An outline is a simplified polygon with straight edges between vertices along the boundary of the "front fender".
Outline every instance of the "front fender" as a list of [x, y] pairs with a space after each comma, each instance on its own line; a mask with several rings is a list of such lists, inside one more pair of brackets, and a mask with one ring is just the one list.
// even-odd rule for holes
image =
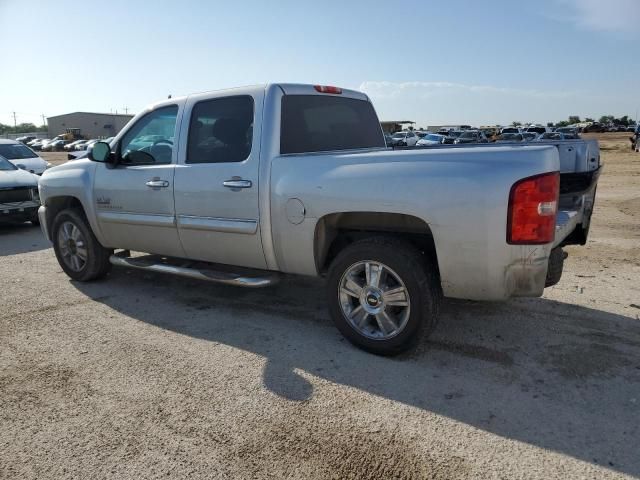
[[93, 187], [95, 172], [97, 164], [89, 160], [75, 160], [47, 170], [39, 180], [39, 191], [42, 207], [40, 215], [46, 221], [41, 223], [47, 236], [51, 241], [49, 227], [60, 208], [61, 204], [67, 205], [75, 201], [80, 204], [91, 227], [98, 241], [103, 242], [103, 237], [96, 219], [95, 203], [93, 199]]

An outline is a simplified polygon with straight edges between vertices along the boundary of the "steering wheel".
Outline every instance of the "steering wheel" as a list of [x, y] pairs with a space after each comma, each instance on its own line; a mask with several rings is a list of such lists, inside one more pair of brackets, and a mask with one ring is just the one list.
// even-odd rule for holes
[[173, 141], [172, 141], [168, 139], [161, 139], [154, 142], [153, 142], [152, 146], [154, 146], [161, 143], [167, 143], [171, 145], [173, 145]]

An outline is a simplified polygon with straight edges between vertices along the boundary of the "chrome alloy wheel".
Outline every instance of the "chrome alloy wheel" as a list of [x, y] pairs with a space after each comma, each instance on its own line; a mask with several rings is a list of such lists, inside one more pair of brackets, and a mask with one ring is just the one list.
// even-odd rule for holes
[[351, 265], [342, 276], [339, 285], [338, 296], [343, 315], [357, 332], [368, 338], [376, 340], [387, 340], [399, 334], [405, 327], [410, 315], [410, 302], [408, 290], [398, 274], [382, 263], [370, 260], [366, 260]]
[[58, 231], [57, 240], [60, 253], [65, 264], [72, 270], [77, 272], [81, 271], [87, 261], [87, 252], [85, 239], [79, 228], [73, 222], [67, 221], [60, 226]]

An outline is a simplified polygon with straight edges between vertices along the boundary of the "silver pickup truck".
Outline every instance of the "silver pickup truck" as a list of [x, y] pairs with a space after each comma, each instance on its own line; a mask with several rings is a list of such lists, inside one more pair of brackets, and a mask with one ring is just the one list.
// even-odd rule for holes
[[283, 273], [326, 277], [328, 308], [337, 327], [353, 343], [376, 354], [393, 354], [406, 350], [434, 328], [442, 296], [481, 300], [502, 300], [515, 296], [538, 296], [561, 277], [564, 245], [586, 243], [600, 165], [598, 146], [581, 141], [566, 145], [494, 146], [396, 150], [387, 148], [375, 110], [366, 94], [335, 87], [287, 84], [274, 84], [189, 95], [156, 103], [137, 115], [111, 143], [96, 143], [89, 157], [47, 170], [40, 180], [40, 222], [64, 271], [74, 280], [87, 281], [105, 276], [113, 264], [248, 287], [272, 285]]

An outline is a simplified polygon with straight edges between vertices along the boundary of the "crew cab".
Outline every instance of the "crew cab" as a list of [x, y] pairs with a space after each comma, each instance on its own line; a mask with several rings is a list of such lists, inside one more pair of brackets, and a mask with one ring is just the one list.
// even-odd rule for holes
[[63, 270], [74, 280], [89, 281], [106, 276], [112, 264], [248, 287], [273, 285], [284, 273], [325, 277], [327, 307], [337, 327], [351, 342], [372, 353], [391, 355], [410, 348], [435, 327], [442, 296], [480, 300], [503, 300], [517, 296], [538, 296], [561, 275], [564, 243], [585, 243], [594, 200], [600, 158], [585, 180], [579, 160], [562, 166], [557, 145], [476, 145], [437, 146], [430, 149], [388, 149], [375, 110], [365, 93], [335, 87], [291, 84], [273, 84], [203, 93], [160, 101], [141, 112], [109, 143], [97, 142], [88, 157], [49, 169], [40, 180], [40, 222]]

